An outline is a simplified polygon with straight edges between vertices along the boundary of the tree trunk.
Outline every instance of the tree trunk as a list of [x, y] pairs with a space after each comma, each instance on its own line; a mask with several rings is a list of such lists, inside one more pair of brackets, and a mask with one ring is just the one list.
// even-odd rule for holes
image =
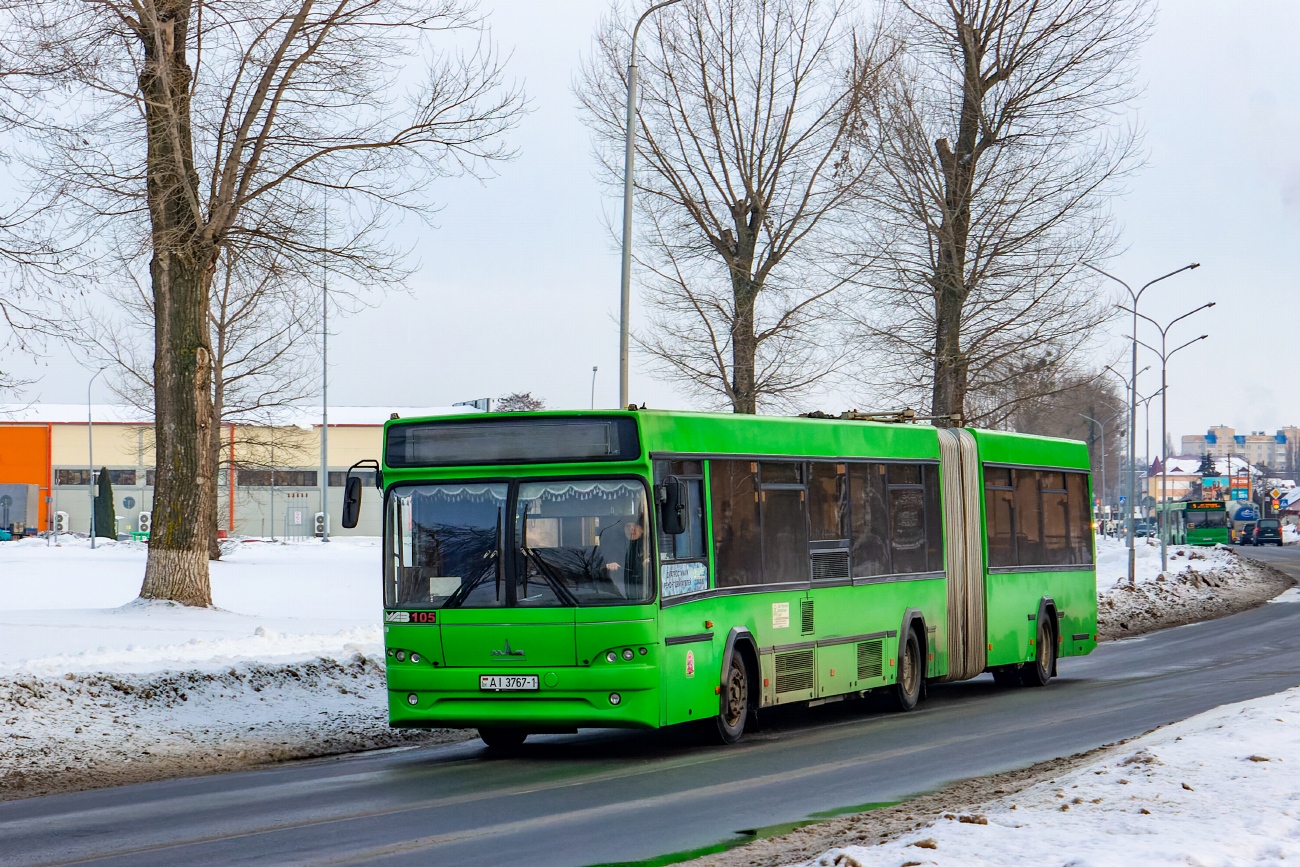
[[211, 606], [207, 544], [213, 523], [211, 437], [212, 420], [211, 355], [207, 316], [213, 260], [211, 245], [202, 239], [191, 133], [189, 92], [192, 75], [186, 56], [189, 0], [167, 0], [145, 4], [138, 32], [145, 59], [139, 81], [147, 127], [147, 199], [150, 212], [153, 252], [150, 267], [155, 316], [155, 373], [156, 481], [151, 538], [141, 598], [171, 600], [194, 606]]
[[757, 287], [750, 277], [733, 269], [732, 279], [735, 314], [732, 326], [732, 394], [733, 412], [741, 414], [756, 414], [756, 361], [757, 341], [754, 328]]
[[971, 203], [976, 166], [980, 153], [980, 119], [987, 86], [981, 68], [983, 59], [978, 32], [960, 19], [956, 24], [963, 48], [963, 98], [955, 147], [946, 139], [936, 141], [935, 146], [944, 181], [944, 217], [939, 230], [938, 257], [933, 277], [936, 319], [933, 390], [931, 411], [939, 426], [952, 426], [958, 423], [947, 418], [955, 414], [964, 417], [968, 380], [968, 360], [961, 344], [961, 325], [964, 303], [968, 295], [966, 283], [966, 257], [970, 231]]

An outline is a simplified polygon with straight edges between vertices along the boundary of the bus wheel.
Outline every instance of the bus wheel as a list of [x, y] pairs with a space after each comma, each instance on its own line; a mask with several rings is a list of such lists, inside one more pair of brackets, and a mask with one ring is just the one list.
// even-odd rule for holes
[[1052, 629], [1047, 624], [1040, 621], [1037, 627], [1036, 636], [1036, 650], [1034, 662], [1023, 667], [1021, 675], [1023, 685], [1030, 687], [1039, 687], [1046, 686], [1050, 679], [1055, 659], [1056, 646]]
[[735, 651], [732, 655], [730, 666], [722, 685], [722, 695], [720, 711], [716, 719], [718, 736], [724, 744], [733, 744], [742, 737], [749, 708], [749, 698], [748, 675], [741, 653]]
[[919, 702], [922, 686], [922, 662], [919, 642], [914, 631], [909, 629], [899, 663], [899, 672], [895, 687], [895, 698], [901, 711], [911, 711]]
[[504, 751], [520, 747], [524, 742], [528, 733], [520, 729], [510, 728], [482, 727], [478, 729], [480, 738], [490, 749]]

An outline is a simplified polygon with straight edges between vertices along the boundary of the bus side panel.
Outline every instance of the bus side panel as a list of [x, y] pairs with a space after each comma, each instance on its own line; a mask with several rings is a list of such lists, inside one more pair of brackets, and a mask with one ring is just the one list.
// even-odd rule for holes
[[[989, 666], [1029, 662], [1035, 657], [1034, 645], [1040, 601], [1045, 596], [1055, 601], [1059, 618], [1058, 657], [1089, 654], [1095, 647], [1096, 620], [1097, 616], [1095, 575], [1092, 571], [992, 572], [987, 577]], [[1074, 639], [1085, 634], [1086, 638]]]
[[[815, 633], [810, 637], [817, 642], [817, 697], [822, 698], [894, 683], [897, 677], [898, 632], [903, 616], [909, 608], [921, 610], [928, 632], [922, 643], [928, 678], [946, 671], [947, 650], [946, 629], [947, 588], [943, 577], [928, 577], [908, 580], [892, 580], [855, 586], [815, 587], [810, 595], [814, 601]], [[862, 679], [858, 677], [859, 641], [834, 643], [838, 640], [869, 635], [882, 642], [882, 676]], [[863, 647], [863, 673], [872, 668], [874, 648]]]
[[1040, 599], [1046, 592], [1043, 572], [988, 572], [986, 576], [986, 597], [988, 656], [986, 665], [995, 666], [1024, 662], [1033, 659], [1034, 654], [1030, 641], [1033, 637], [1035, 624], [1031, 618], [1036, 617]]

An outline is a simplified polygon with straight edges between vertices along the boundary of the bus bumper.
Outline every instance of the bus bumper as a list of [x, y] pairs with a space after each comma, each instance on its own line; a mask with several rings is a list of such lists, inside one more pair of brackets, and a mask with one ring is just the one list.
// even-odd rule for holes
[[479, 676], [501, 672], [474, 669], [388, 670], [389, 725], [396, 728], [474, 728], [486, 726], [506, 726], [538, 731], [583, 728], [657, 728], [660, 723], [659, 675], [656, 667], [648, 666], [619, 666], [617, 671], [597, 668], [561, 668], [520, 674], [538, 674], [539, 688], [535, 691], [503, 692], [480, 690]]

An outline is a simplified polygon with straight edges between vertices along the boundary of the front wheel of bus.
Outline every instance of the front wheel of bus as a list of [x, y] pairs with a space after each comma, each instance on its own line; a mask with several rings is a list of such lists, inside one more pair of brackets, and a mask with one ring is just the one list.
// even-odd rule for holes
[[735, 744], [743, 735], [747, 716], [749, 711], [749, 697], [748, 674], [741, 653], [737, 652], [732, 655], [730, 666], [722, 685], [720, 712], [716, 719], [718, 736], [724, 744]]
[[499, 751], [506, 751], [519, 748], [524, 742], [528, 733], [520, 729], [508, 728], [479, 728], [479, 735], [482, 741], [491, 749]]
[[1040, 621], [1036, 631], [1036, 650], [1034, 662], [1024, 667], [1021, 673], [1023, 685], [1030, 687], [1039, 687], [1046, 686], [1051, 677], [1055, 659], [1056, 646], [1052, 629], [1047, 624]]
[[895, 698], [901, 711], [909, 711], [914, 709], [919, 701], [921, 692], [923, 666], [920, 649], [920, 644], [914, 631], [909, 630], [899, 662], [899, 673], [895, 688]]

